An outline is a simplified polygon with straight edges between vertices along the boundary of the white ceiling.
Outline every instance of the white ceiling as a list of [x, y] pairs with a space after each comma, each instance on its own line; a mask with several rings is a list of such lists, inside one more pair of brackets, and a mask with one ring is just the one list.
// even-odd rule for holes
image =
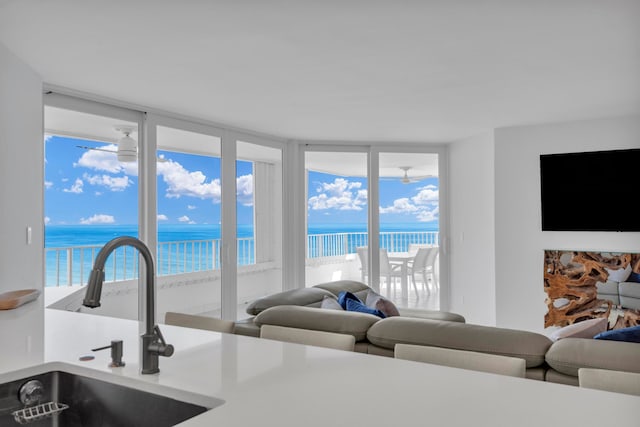
[[0, 41], [40, 73], [46, 83], [287, 138], [336, 141], [449, 142], [499, 127], [640, 113], [640, 0], [544, 0], [338, 1], [334, 0], [226, 1], [154, 1], [0, 0]]
[[[138, 140], [137, 124], [118, 119], [60, 108], [47, 105], [44, 110], [44, 130], [46, 135], [64, 136], [84, 140], [104, 142], [108, 144], [117, 144], [123, 134], [119, 129], [127, 127], [132, 130], [131, 137]], [[438, 176], [438, 155], [431, 153], [412, 153], [382, 152], [379, 158], [379, 175], [385, 177], [402, 178], [405, 174], [409, 179], [428, 176], [433, 177]], [[166, 151], [175, 151], [210, 156], [220, 156], [221, 138], [163, 126], [158, 126], [156, 143], [159, 150]], [[345, 176], [367, 176], [366, 152], [350, 153], [342, 152], [337, 155], [332, 152], [311, 152], [306, 154], [305, 167], [312, 170]], [[238, 159], [278, 164], [282, 162], [281, 151], [270, 147], [239, 141], [236, 154]], [[104, 147], [116, 156], [116, 150], [111, 147]], [[172, 157], [167, 152], [160, 155], [165, 156]]]

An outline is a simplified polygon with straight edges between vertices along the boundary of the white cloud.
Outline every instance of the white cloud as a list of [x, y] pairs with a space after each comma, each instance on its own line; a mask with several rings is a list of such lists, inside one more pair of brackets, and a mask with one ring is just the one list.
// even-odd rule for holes
[[98, 171], [102, 171], [112, 173], [120, 173], [122, 172], [128, 175], [137, 176], [137, 162], [131, 162], [124, 163], [118, 162], [116, 153], [117, 145], [113, 144], [98, 147], [102, 150], [107, 150], [112, 151], [112, 153], [104, 151], [94, 150], [87, 150], [83, 153], [78, 162], [74, 163], [74, 167], [84, 167]]
[[67, 189], [63, 189], [64, 192], [73, 193], [78, 194], [83, 192], [83, 182], [81, 179], [77, 178], [74, 183], [71, 187]]
[[247, 206], [253, 206], [253, 174], [249, 174], [238, 177], [236, 181], [237, 191], [237, 199], [242, 205]]
[[415, 212], [420, 209], [410, 202], [408, 198], [395, 199], [392, 206], [384, 207], [380, 207], [379, 214], [394, 213], [411, 213]]
[[44, 184], [46, 189], [48, 189], [52, 187], [53, 186], [53, 182], [49, 181], [45, 181], [45, 183]]
[[411, 198], [416, 205], [437, 204], [439, 199], [439, 191], [437, 187], [433, 185], [427, 185], [418, 189], [419, 193]]
[[115, 192], [119, 191], [123, 191], [134, 182], [127, 177], [129, 176], [115, 177], [108, 175], [90, 175], [85, 173], [83, 177], [89, 184], [94, 185], [98, 185], [107, 187], [111, 191]]
[[187, 205], [187, 209], [190, 210], [195, 210], [196, 208], [196, 206], [192, 205]]
[[158, 214], [157, 216], [157, 220], [160, 221], [164, 221], [168, 220], [168, 217], [166, 215], [162, 214]]
[[207, 182], [207, 177], [200, 171], [188, 172], [180, 163], [169, 160], [165, 162], [158, 163], [157, 168], [158, 174], [162, 176], [163, 180], [167, 185], [166, 197], [171, 198], [179, 198], [183, 196], [194, 197], [202, 199], [211, 199], [215, 204], [220, 202], [221, 193], [220, 180], [214, 179]]
[[196, 224], [196, 222], [190, 219], [188, 216], [185, 215], [177, 219], [179, 220], [177, 221], [189, 224]]
[[115, 218], [111, 215], [101, 214], [96, 214], [88, 218], [81, 218], [80, 223], [84, 225], [99, 224], [111, 224], [115, 222]]
[[417, 216], [418, 221], [423, 222], [430, 222], [438, 219], [439, 215], [439, 207], [436, 206], [433, 210], [423, 209], [425, 210], [420, 211], [420, 212]]
[[392, 206], [382, 207], [379, 210], [380, 214], [409, 214], [414, 215], [417, 221], [422, 222], [429, 222], [437, 220], [439, 216], [439, 192], [437, 187], [433, 185], [429, 185], [417, 189], [419, 193], [409, 198], [401, 198], [394, 200]]
[[45, 216], [44, 220], [44, 224], [46, 225], [50, 223], [51, 219], [50, 221], [50, 217], [46, 216]]
[[361, 189], [362, 183], [358, 182], [350, 182], [343, 178], [337, 178], [331, 183], [320, 183], [316, 189], [317, 195], [309, 198], [308, 203], [310, 209], [315, 210], [333, 209], [342, 210], [362, 210], [367, 201], [367, 190]]

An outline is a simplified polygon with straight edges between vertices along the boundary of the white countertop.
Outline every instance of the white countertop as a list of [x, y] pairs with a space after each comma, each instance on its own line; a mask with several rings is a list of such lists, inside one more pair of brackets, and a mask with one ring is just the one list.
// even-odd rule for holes
[[[594, 418], [615, 420], [618, 425], [637, 425], [640, 418], [640, 398], [631, 396], [412, 362], [377, 356], [283, 343], [269, 340], [161, 325], [164, 336], [177, 349], [171, 358], [160, 357], [160, 374], [140, 375], [138, 362], [139, 322], [47, 309], [45, 313], [45, 345], [44, 362], [59, 362], [145, 382], [145, 387], [168, 387], [225, 400], [223, 405], [180, 424], [181, 427], [227, 426], [376, 426], [407, 425], [462, 426], [592, 426]], [[108, 350], [94, 353], [95, 361], [79, 362], [79, 356], [93, 354], [89, 349], [109, 344], [114, 339], [123, 339], [125, 368], [109, 368], [110, 354]], [[15, 373], [0, 374], [0, 383], [15, 377]]]

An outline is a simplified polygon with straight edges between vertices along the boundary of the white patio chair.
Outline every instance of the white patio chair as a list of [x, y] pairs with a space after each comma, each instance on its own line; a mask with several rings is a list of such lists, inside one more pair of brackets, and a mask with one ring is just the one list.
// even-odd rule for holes
[[194, 315], [176, 312], [167, 312], [165, 315], [165, 324], [170, 325], [186, 327], [196, 329], [200, 329], [226, 333], [234, 333], [234, 322], [201, 315]]
[[[393, 284], [395, 291], [395, 278], [401, 278], [401, 265], [390, 263], [386, 249], [380, 249], [380, 254], [379, 258], [380, 266], [380, 277], [385, 279], [385, 282], [387, 286], [387, 292], [390, 296], [391, 285]], [[367, 283], [368, 275], [368, 247], [356, 247], [361, 266], [361, 277], [363, 283]]]
[[262, 338], [294, 343], [323, 347], [349, 351], [353, 351], [355, 346], [355, 337], [352, 335], [321, 331], [287, 327], [266, 324], [261, 326], [260, 331], [260, 337]]
[[422, 244], [410, 243], [409, 245], [408, 243], [408, 248], [407, 250], [409, 253], [416, 254], [419, 249], [422, 248], [429, 248], [435, 246], [432, 244]]
[[621, 393], [640, 396], [640, 373], [634, 373], [592, 368], [580, 368], [578, 371], [579, 385], [581, 387]]
[[394, 357], [400, 359], [429, 363], [438, 365], [472, 370], [525, 378], [526, 363], [524, 359], [469, 351], [427, 346], [404, 344], [395, 344]]
[[437, 287], [435, 273], [435, 259], [438, 253], [438, 247], [420, 247], [418, 250], [413, 260], [409, 266], [409, 271], [413, 284], [416, 289], [416, 274], [420, 274], [422, 277], [422, 284], [428, 295], [432, 294], [429, 284], [429, 278], [435, 289]]

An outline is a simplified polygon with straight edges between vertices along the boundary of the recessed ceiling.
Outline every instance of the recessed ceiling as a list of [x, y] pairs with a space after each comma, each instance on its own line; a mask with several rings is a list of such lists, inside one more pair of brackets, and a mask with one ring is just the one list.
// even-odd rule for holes
[[0, 42], [37, 71], [46, 83], [285, 138], [330, 141], [449, 142], [500, 127], [634, 114], [640, 114], [640, 0], [495, 1], [283, 1], [162, 1], [102, 2], [5, 0], [0, 2]]

